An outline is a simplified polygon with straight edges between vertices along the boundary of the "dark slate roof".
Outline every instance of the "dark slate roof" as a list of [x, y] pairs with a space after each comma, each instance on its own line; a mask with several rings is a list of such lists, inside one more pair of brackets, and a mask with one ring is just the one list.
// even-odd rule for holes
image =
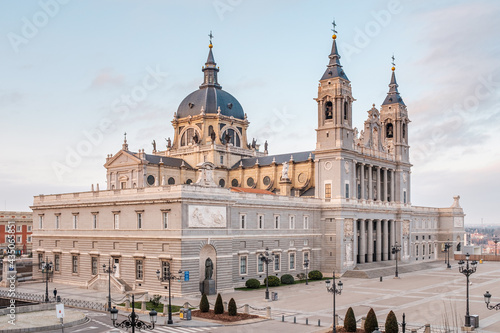
[[297, 163], [307, 161], [310, 154], [312, 159], [314, 159], [314, 153], [311, 151], [307, 151], [305, 152], [298, 152], [276, 155], [270, 155], [262, 157], [243, 158], [235, 164], [233, 165], [231, 169], [235, 169], [239, 167], [241, 162], [244, 168], [248, 168], [254, 166], [257, 160], [261, 166], [265, 166], [270, 165], [273, 161], [275, 159], [276, 164], [281, 164], [285, 162], [289, 162], [292, 155], [293, 155], [293, 161]]
[[322, 80], [328, 79], [336, 77], [340, 77], [346, 80], [349, 80], [346, 75], [340, 63], [340, 56], [337, 49], [336, 40], [334, 39], [333, 41], [331, 53], [329, 56], [330, 60], [326, 70], [321, 79]]
[[382, 105], [394, 104], [398, 104], [405, 105], [399, 93], [398, 89], [398, 85], [396, 81], [395, 72], [394, 70], [391, 77], [391, 81], [389, 85], [390, 89]]
[[[177, 168], [181, 167], [183, 160], [178, 158], [174, 158], [170, 157], [153, 155], [145, 154], [145, 157], [148, 162], [152, 164], [159, 164], [161, 159], [162, 162], [163, 160], [163, 164], [168, 166], [177, 167]], [[193, 169], [188, 163], [184, 162], [185, 167], [192, 169]]]
[[240, 119], [244, 119], [244, 112], [242, 107], [236, 98], [222, 89], [212, 86], [208, 86], [193, 92], [186, 97], [180, 104], [177, 111], [177, 116], [180, 118], [191, 116], [199, 115], [201, 111], [201, 107], [203, 107], [206, 114], [217, 114], [219, 106], [220, 107], [222, 115], [229, 116]]
[[303, 193], [302, 194], [301, 196], [304, 197], [314, 197], [315, 195], [315, 188], [313, 187], [311, 188], [310, 188]]

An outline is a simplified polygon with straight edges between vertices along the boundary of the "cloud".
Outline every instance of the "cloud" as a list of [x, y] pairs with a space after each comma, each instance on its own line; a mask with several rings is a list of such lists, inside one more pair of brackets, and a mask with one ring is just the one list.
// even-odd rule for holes
[[119, 87], [123, 86], [125, 79], [123, 75], [114, 72], [114, 70], [110, 68], [105, 68], [100, 70], [96, 77], [92, 80], [91, 84], [91, 88], [96, 88], [115, 87]]
[[12, 92], [4, 93], [0, 92], [0, 105], [5, 106], [13, 104], [20, 102], [23, 98], [23, 96], [21, 93], [17, 92]]

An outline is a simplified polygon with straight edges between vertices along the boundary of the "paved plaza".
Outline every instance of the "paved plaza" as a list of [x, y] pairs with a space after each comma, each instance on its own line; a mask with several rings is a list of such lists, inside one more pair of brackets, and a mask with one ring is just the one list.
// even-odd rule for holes
[[[445, 264], [441, 262], [435, 262], [436, 268], [404, 274], [400, 274], [400, 279], [385, 277], [381, 283], [378, 279], [361, 279], [349, 278], [341, 279], [344, 285], [343, 293], [336, 298], [336, 311], [343, 318], [349, 306], [353, 307], [357, 320], [366, 315], [369, 309], [373, 307], [380, 322], [384, 322], [388, 311], [393, 310], [401, 322], [402, 314], [406, 314], [407, 329], [419, 328], [421, 333], [423, 325], [430, 324], [434, 328], [446, 326], [459, 326], [463, 325], [465, 311], [466, 277], [459, 273], [457, 262], [452, 262], [452, 269], [446, 269]], [[232, 297], [236, 300], [238, 307], [246, 303], [256, 308], [271, 306], [273, 321], [265, 321], [249, 325], [229, 327], [218, 327], [217, 332], [237, 332], [277, 331], [285, 329], [289, 332], [325, 332], [327, 327], [332, 324], [332, 294], [326, 293], [325, 282], [317, 281], [307, 285], [301, 284], [269, 289], [278, 293], [279, 301], [269, 302], [264, 300], [264, 290], [246, 291], [238, 291], [222, 294], [224, 301], [228, 301]], [[487, 290], [493, 295], [492, 303], [500, 303], [500, 263], [486, 262], [478, 265], [477, 272], [470, 277], [470, 315], [479, 315], [480, 323], [479, 332], [500, 332], [500, 311], [488, 310], [485, 305], [483, 295]], [[55, 285], [62, 297], [99, 301], [105, 301], [106, 292], [99, 292], [56, 284], [50, 284], [51, 290]], [[19, 292], [43, 293], [46, 285], [39, 283], [19, 284]], [[180, 305], [187, 301], [194, 305], [199, 304], [199, 297], [173, 298], [173, 304]], [[182, 322], [175, 318], [175, 325], [200, 325], [198, 321]], [[113, 298], [122, 298], [118, 293], [113, 293]], [[215, 296], [209, 296], [210, 302], [215, 302]], [[159, 317], [159, 324], [164, 324], [164, 319]], [[321, 320], [321, 327], [317, 327], [317, 320]], [[306, 317], [309, 321], [309, 326], [305, 326]], [[285, 324], [281, 323], [283, 315], [285, 319]], [[297, 324], [292, 324], [295, 316]], [[265, 310], [259, 313], [265, 316]]]

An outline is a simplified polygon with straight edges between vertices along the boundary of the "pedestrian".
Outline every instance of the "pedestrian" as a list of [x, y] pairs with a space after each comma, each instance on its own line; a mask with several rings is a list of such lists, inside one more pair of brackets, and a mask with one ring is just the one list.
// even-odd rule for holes
[[53, 291], [54, 297], [54, 299], [57, 299], [57, 290], [55, 287]]

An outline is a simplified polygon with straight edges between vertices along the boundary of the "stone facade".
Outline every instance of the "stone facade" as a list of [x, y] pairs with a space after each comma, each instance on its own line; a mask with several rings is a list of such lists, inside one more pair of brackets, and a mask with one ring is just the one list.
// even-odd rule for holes
[[[318, 114], [317, 143], [314, 151], [269, 155], [267, 141], [263, 146], [245, 136], [249, 122], [239, 102], [219, 86], [211, 44], [207, 62], [203, 68], [204, 81], [201, 87], [183, 100], [172, 122], [175, 132], [173, 141], [168, 140], [166, 150], [159, 149], [153, 141], [153, 154], [147, 154], [144, 149], [134, 152], [129, 150], [126, 137], [120, 150], [106, 158], [107, 182], [106, 191], [95, 187], [89, 192], [36, 196], [32, 207], [35, 221], [34, 246], [36, 261], [47, 257], [54, 262], [54, 281], [95, 288], [103, 287], [109, 276], [103, 273], [102, 265], [112, 262], [116, 269], [112, 276], [112, 285], [121, 290], [134, 290], [161, 293], [168, 285], [158, 280], [156, 271], [166, 273], [168, 268], [175, 276], [171, 291], [178, 295], [199, 293], [205, 279], [205, 267], [208, 257], [212, 261], [215, 286], [218, 292], [242, 286], [251, 278], [264, 279], [266, 268], [258, 256], [268, 249], [274, 259], [269, 266], [269, 274], [276, 275], [305, 273], [304, 260], [310, 260], [309, 270], [319, 270], [330, 277], [333, 271], [342, 273], [364, 263], [394, 260], [391, 248], [401, 245], [400, 259], [407, 262], [438, 259], [444, 256], [444, 242], [451, 241], [458, 252], [462, 242], [464, 214], [457, 195], [451, 208], [416, 207], [411, 204], [411, 169], [408, 140], [409, 124], [408, 110], [399, 93], [393, 66], [389, 92], [380, 109], [371, 107], [361, 133], [352, 125], [352, 94], [350, 82], [342, 68], [334, 35], [329, 65], [320, 81], [317, 98]], [[34, 271], [35, 279], [42, 273]]]
[[31, 253], [32, 249], [32, 235], [33, 221], [32, 212], [6, 211], [0, 211], [0, 238], [1, 242], [0, 246], [4, 254], [5, 254], [9, 245], [8, 235], [12, 235], [15, 241], [15, 245], [14, 249], [18, 255]]

